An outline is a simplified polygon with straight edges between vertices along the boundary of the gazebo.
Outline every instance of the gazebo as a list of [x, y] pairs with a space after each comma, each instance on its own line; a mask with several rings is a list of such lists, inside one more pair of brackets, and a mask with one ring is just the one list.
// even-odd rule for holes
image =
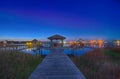
[[50, 44], [51, 42], [51, 47], [55, 47], [53, 45], [53, 40], [61, 40], [61, 47], [63, 47], [63, 40], [67, 38], [65, 37], [57, 34], [55, 35], [54, 35], [50, 37], [47, 38], [51, 41]]

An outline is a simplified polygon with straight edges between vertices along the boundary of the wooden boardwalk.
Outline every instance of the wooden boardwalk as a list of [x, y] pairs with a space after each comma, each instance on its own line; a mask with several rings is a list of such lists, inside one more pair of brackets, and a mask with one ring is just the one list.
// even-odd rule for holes
[[66, 54], [65, 55], [62, 49], [59, 49], [55, 48], [57, 49], [52, 49], [49, 55], [45, 57], [45, 58], [42, 62], [42, 63], [38, 65], [38, 66], [32, 74], [30, 75], [29, 79], [86, 79], [84, 76], [70, 59]]

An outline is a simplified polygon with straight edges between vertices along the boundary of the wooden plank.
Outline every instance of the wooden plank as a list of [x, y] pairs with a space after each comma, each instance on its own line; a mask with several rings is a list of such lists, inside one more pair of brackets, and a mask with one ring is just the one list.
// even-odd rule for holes
[[42, 62], [42, 63], [38, 65], [38, 66], [35, 70], [30, 76], [29, 79], [86, 79], [82, 73], [80, 71], [75, 65], [66, 54], [65, 55], [62, 49], [52, 49], [49, 55], [47, 56], [46, 57]]

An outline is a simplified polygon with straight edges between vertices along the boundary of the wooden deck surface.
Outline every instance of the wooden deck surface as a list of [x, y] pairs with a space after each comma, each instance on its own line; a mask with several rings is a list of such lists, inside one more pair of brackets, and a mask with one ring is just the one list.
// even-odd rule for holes
[[80, 71], [71, 60], [65, 53], [64, 55], [63, 49], [55, 48], [57, 49], [52, 49], [50, 52], [50, 54], [46, 56], [44, 60], [43, 60], [41, 64], [39, 64], [37, 68], [35, 70], [30, 76], [29, 79], [86, 79], [82, 73]]

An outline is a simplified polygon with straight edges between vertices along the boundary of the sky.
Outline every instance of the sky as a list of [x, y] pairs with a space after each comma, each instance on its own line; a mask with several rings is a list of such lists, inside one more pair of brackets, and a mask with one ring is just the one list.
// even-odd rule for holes
[[44, 40], [48, 37], [55, 34], [59, 34], [64, 36], [68, 39], [77, 39], [81, 38], [86, 39], [120, 39], [120, 0], [3, 0], [1, 1], [0, 2], [0, 39], [33, 39], [35, 38], [40, 40]]

